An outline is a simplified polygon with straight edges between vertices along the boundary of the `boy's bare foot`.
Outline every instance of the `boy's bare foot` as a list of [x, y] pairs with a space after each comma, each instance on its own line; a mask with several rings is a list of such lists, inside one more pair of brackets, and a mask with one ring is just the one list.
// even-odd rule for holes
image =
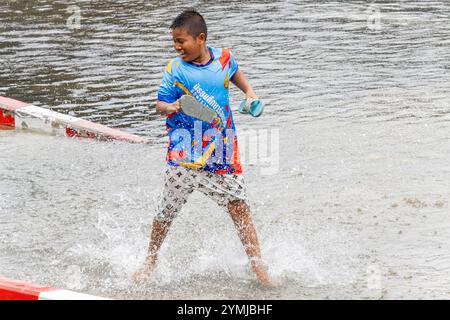
[[148, 264], [146, 263], [132, 275], [132, 278], [135, 283], [146, 283], [150, 280], [150, 276], [154, 268]]
[[253, 266], [252, 268], [254, 273], [255, 273], [258, 283], [266, 287], [277, 287], [277, 284], [274, 283], [269, 276], [263, 266], [259, 265], [260, 266]]

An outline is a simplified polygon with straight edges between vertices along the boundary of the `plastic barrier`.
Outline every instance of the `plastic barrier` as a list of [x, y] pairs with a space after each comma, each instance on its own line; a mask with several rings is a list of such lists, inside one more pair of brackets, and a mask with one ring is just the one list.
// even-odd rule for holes
[[65, 290], [55, 288], [48, 286], [37, 285], [21, 281], [9, 279], [4, 277], [0, 277], [0, 300], [108, 300], [108, 299], [96, 296]]
[[131, 134], [99, 124], [79, 118], [74, 117], [12, 99], [0, 96], [0, 127], [4, 129], [25, 129], [41, 131], [53, 134], [64, 135], [70, 137], [80, 137], [97, 139], [102, 140], [119, 140], [136, 143], [149, 143], [149, 139]]

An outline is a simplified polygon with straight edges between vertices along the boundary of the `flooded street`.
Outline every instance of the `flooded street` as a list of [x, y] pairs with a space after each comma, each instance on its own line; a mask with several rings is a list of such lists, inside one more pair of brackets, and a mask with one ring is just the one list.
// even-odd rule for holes
[[[0, 3], [0, 94], [149, 138], [153, 144], [146, 145], [71, 139], [34, 132], [0, 130], [0, 275], [111, 298], [130, 299], [450, 299], [450, 221], [449, 216], [450, 144], [450, 3], [446, 1], [386, 1], [369, 4], [365, 1], [324, 2], [306, 1], [214, 1], [177, 1], [75, 1], [38, 1], [8, 1]], [[270, 275], [281, 285], [275, 289], [264, 289], [255, 283], [231, 219], [212, 202], [195, 192], [172, 228], [162, 249], [159, 265], [149, 286], [134, 285], [129, 277], [144, 259], [157, 197], [162, 188], [167, 142], [164, 119], [155, 112], [156, 95], [166, 63], [175, 56], [169, 26], [174, 16], [189, 6], [198, 8], [208, 22], [208, 45], [230, 48], [258, 94], [266, 103], [265, 114], [255, 119], [236, 112], [243, 95], [235, 86], [231, 90], [231, 103], [239, 137], [252, 212]], [[69, 23], [78, 9], [81, 16], [78, 26]], [[257, 158], [253, 151], [258, 144]]]

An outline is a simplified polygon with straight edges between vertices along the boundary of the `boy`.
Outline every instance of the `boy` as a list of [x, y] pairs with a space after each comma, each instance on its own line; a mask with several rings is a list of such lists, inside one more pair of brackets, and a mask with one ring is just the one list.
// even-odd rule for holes
[[[165, 186], [159, 200], [158, 213], [153, 222], [148, 254], [145, 263], [132, 277], [136, 282], [147, 281], [157, 262], [157, 254], [166, 236], [173, 219], [185, 204], [190, 193], [197, 190], [205, 194], [229, 212], [251, 263], [251, 267], [259, 282], [270, 285], [271, 281], [262, 262], [257, 235], [252, 221], [245, 190], [234, 123], [229, 105], [229, 80], [245, 93], [247, 98], [257, 98], [253, 90], [240, 70], [231, 52], [227, 49], [212, 48], [206, 45], [207, 31], [206, 23], [201, 15], [194, 10], [186, 10], [176, 17], [171, 26], [175, 49], [180, 55], [168, 64], [158, 93], [157, 112], [167, 116], [166, 124], [169, 135], [169, 143], [167, 157], [168, 167], [166, 171]], [[194, 118], [182, 112], [178, 99], [185, 94], [193, 96], [197, 101], [215, 111], [214, 121], [210, 123]]]

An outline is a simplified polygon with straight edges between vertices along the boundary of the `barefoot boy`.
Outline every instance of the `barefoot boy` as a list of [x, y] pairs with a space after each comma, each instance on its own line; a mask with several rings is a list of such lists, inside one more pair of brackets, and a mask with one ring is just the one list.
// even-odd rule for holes
[[[206, 23], [201, 15], [194, 10], [186, 10], [175, 18], [171, 26], [174, 46], [179, 55], [167, 65], [159, 91], [156, 108], [159, 113], [167, 116], [166, 124], [169, 136], [167, 159], [168, 166], [165, 175], [165, 186], [158, 203], [158, 212], [153, 222], [148, 254], [144, 264], [133, 276], [135, 281], [147, 281], [156, 265], [158, 252], [165, 238], [173, 220], [186, 202], [189, 195], [195, 190], [200, 191], [228, 211], [237, 229], [239, 237], [250, 260], [251, 268], [259, 282], [266, 284], [271, 283], [262, 261], [259, 244], [249, 208], [239, 155], [238, 144], [235, 132], [235, 127], [229, 102], [229, 84], [230, 80], [246, 94], [246, 98], [257, 98], [253, 90], [228, 49], [213, 48], [206, 45], [207, 33]], [[192, 95], [198, 102], [216, 112], [214, 121], [210, 123], [194, 118], [182, 112], [178, 100], [182, 95]]]

